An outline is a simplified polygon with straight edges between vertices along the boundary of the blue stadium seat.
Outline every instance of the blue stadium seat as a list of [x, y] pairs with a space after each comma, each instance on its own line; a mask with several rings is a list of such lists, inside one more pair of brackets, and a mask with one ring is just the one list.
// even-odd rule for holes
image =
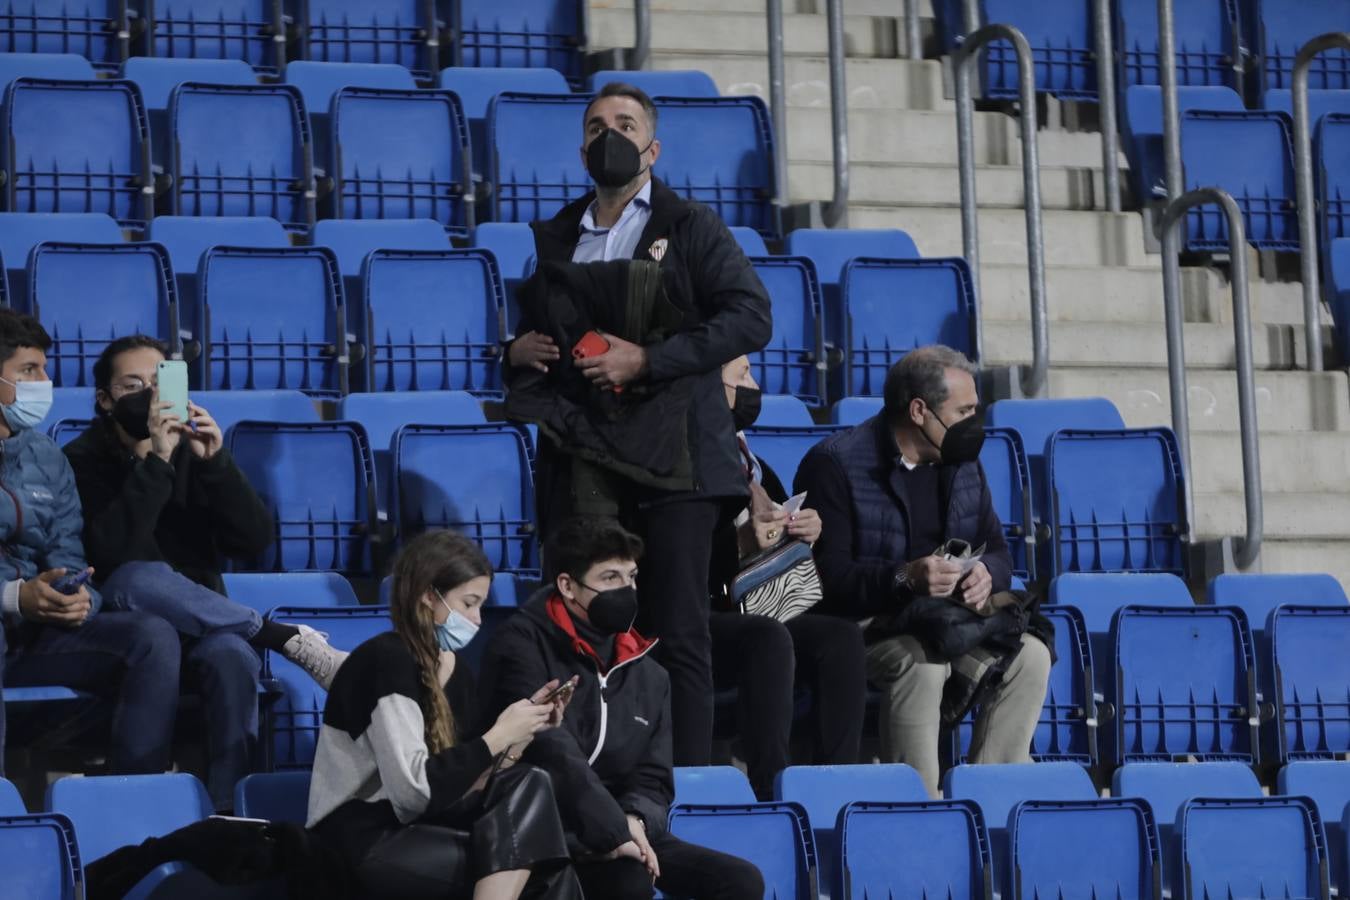
[[842, 881], [842, 871], [838, 864], [836, 824], [844, 807], [851, 802], [888, 803], [921, 802], [929, 799], [921, 778], [915, 770], [904, 764], [859, 765], [789, 766], [775, 777], [775, 800], [799, 803], [806, 811], [814, 834], [818, 865], [817, 880], [822, 896], [847, 897]]
[[288, 63], [282, 81], [299, 88], [309, 115], [313, 142], [312, 157], [315, 166], [332, 175], [332, 121], [330, 115], [333, 99], [337, 92], [348, 87], [373, 89], [412, 90], [418, 86], [411, 73], [399, 64], [320, 62], [300, 60]]
[[1213, 605], [1236, 606], [1243, 608], [1253, 632], [1265, 630], [1270, 613], [1279, 605], [1320, 606], [1345, 607], [1350, 603], [1340, 582], [1330, 575], [1323, 573], [1275, 574], [1249, 574], [1227, 573], [1212, 578], [1207, 586], [1207, 601]]
[[[268, 652], [265, 661], [265, 675], [278, 683], [282, 693], [273, 705], [266, 727], [270, 734], [265, 743], [270, 750], [272, 765], [279, 769], [309, 768], [312, 764], [322, 722], [326, 693], [304, 670], [275, 652]], [[391, 628], [388, 606], [365, 606], [314, 608], [297, 607], [274, 608], [269, 618], [293, 624], [303, 624], [327, 635], [330, 646], [350, 652], [366, 640]]]
[[47, 369], [57, 387], [92, 386], [94, 364], [106, 346], [117, 337], [140, 333], [156, 336], [167, 343], [171, 352], [179, 351], [178, 305], [168, 252], [154, 243], [74, 244], [52, 242], [38, 245], [30, 256], [28, 268], [28, 297], [16, 298], [15, 307], [40, 319], [53, 341], [47, 353]]
[[45, 421], [53, 423], [70, 418], [86, 418], [94, 414], [95, 404], [95, 388], [90, 385], [85, 387], [56, 387], [53, 391], [53, 403]]
[[588, 78], [588, 92], [596, 93], [608, 84], [617, 82], [635, 86], [654, 98], [715, 98], [721, 96], [711, 76], [700, 70], [641, 71], [635, 70], [607, 70], [595, 72]]
[[[371, 541], [373, 529], [374, 483], [373, 457], [363, 429], [357, 423], [279, 423], [239, 422], [226, 437], [226, 445], [274, 518], [273, 542], [260, 557], [232, 567], [241, 571], [332, 571], [360, 574], [371, 572]], [[324, 460], [323, 466], [314, 466], [314, 460]]]
[[453, 91], [458, 96], [469, 128], [474, 182], [482, 182], [489, 169], [490, 154], [486, 122], [491, 101], [498, 93], [511, 92], [538, 94], [566, 94], [570, 92], [568, 83], [561, 73], [549, 68], [495, 68], [450, 67], [440, 70], [439, 87]]
[[1244, 616], [1239, 609], [1224, 607], [1191, 607], [1126, 606], [1117, 612], [1111, 629], [1115, 652], [1116, 761], [1233, 760], [1252, 763], [1259, 760], [1257, 686], [1253, 642]]
[[[74, 417], [54, 421], [46, 428], [46, 432], [61, 448], [82, 434], [93, 424], [93, 419], [88, 417], [72, 418]], [[11, 691], [5, 690], [5, 701], [9, 702]]]
[[1322, 824], [1311, 801], [1297, 796], [1239, 800], [1195, 799], [1184, 806], [1178, 826], [1182, 844], [1182, 869], [1176, 881], [1185, 885], [1184, 900], [1226, 897], [1287, 897], [1328, 898], [1329, 890], [1326, 867], [1326, 850]]
[[1009, 885], [1003, 896], [1022, 898], [1115, 897], [1156, 898], [1157, 882], [1162, 873], [1162, 853], [1156, 825], [1148, 804], [1133, 800], [1099, 799], [1068, 802], [1029, 801], [1018, 804], [1011, 813]]
[[0, 258], [4, 267], [4, 277], [0, 281], [0, 291], [6, 304], [13, 298], [26, 298], [28, 294], [27, 264], [33, 247], [48, 241], [101, 244], [122, 241], [123, 233], [117, 222], [105, 213], [0, 213]]
[[[1350, 114], [1350, 90], [1344, 89], [1329, 90], [1309, 89], [1308, 94], [1308, 102], [1310, 133], [1315, 130], [1322, 117], [1329, 113]], [[1261, 108], [1270, 111], [1281, 112], [1293, 118], [1292, 89], [1271, 89], [1264, 92], [1261, 102]]]
[[145, 5], [144, 56], [157, 57], [236, 59], [244, 60], [260, 74], [276, 75], [285, 63], [285, 42], [277, 39], [285, 33], [287, 25], [281, 3], [274, 0], [239, 0], [233, 3], [222, 0], [154, 0]]
[[1272, 612], [1268, 631], [1271, 639], [1277, 726], [1279, 730], [1281, 759], [1343, 758], [1350, 750], [1350, 661], [1344, 651], [1350, 636], [1350, 606], [1333, 607], [1284, 605]]
[[729, 230], [747, 257], [766, 257], [770, 255], [762, 235], [754, 229], [744, 226], [733, 226]]
[[394, 478], [390, 514], [404, 540], [429, 529], [448, 528], [465, 533], [482, 546], [496, 572], [538, 569], [537, 535], [535, 531], [533, 486], [525, 438], [521, 432], [506, 424], [452, 426], [408, 425], [395, 432], [392, 448]]
[[750, 357], [754, 377], [766, 394], [790, 394], [812, 405], [822, 405], [825, 399], [819, 366], [825, 362], [822, 298], [813, 263], [806, 257], [761, 256], [750, 259], [770, 298], [773, 328], [773, 334], [768, 344]]
[[122, 64], [122, 77], [139, 85], [146, 109], [152, 112], [167, 110], [173, 89], [183, 82], [234, 85], [256, 85], [258, 81], [253, 69], [241, 59], [227, 58], [159, 58], [134, 55]]
[[389, 64], [401, 66], [419, 80], [433, 79], [438, 63], [439, 48], [438, 39], [442, 25], [437, 19], [433, 4], [424, 0], [390, 0], [376, 4], [338, 0], [305, 0], [295, 4], [297, 24], [301, 37], [302, 59], [332, 63]]
[[1073, 606], [1079, 610], [1090, 633], [1101, 636], [1109, 633], [1113, 616], [1118, 609], [1132, 605], [1176, 607], [1185, 609], [1194, 608], [1194, 602], [1186, 583], [1178, 576], [1166, 573], [1065, 573], [1054, 578], [1050, 584], [1049, 603]]
[[265, 819], [274, 822], [285, 822], [304, 826], [307, 820], [307, 810], [311, 773], [303, 770], [267, 773], [254, 773], [241, 778], [235, 787], [235, 813], [241, 817]]
[[23, 800], [13, 782], [0, 776], [0, 815], [7, 816], [19, 816], [27, 814], [27, 810]]
[[1319, 223], [1322, 245], [1327, 250], [1323, 273], [1326, 279], [1325, 298], [1330, 305], [1335, 327], [1335, 344], [1342, 358], [1350, 358], [1350, 113], [1331, 113], [1324, 115], [1314, 134], [1314, 169], [1319, 206]]
[[217, 247], [207, 251], [200, 266], [198, 319], [206, 323], [203, 384], [210, 390], [294, 389], [318, 396], [346, 393], [348, 370], [342, 282], [335, 255], [323, 247], [262, 249]]
[[1350, 238], [1338, 238], [1330, 241], [1326, 262], [1327, 280], [1324, 290], [1324, 297], [1330, 307], [1335, 328], [1333, 340], [1340, 359], [1350, 359]]
[[[1045, 0], [1032, 4], [1011, 0], [980, 0], [981, 22], [1010, 24], [1021, 30], [1031, 46], [1036, 71], [1035, 90], [1065, 99], [1095, 100], [1097, 96], [1096, 59], [1092, 29], [1091, 6], [1075, 0]], [[1005, 41], [990, 42], [984, 56], [983, 77], [985, 97], [993, 98], [1018, 98], [1018, 66], [1012, 45]]]
[[579, 84], [581, 79], [582, 48], [588, 46], [585, 28], [586, 16], [583, 5], [573, 0], [462, 0], [457, 4], [448, 4], [458, 11], [458, 22], [451, 21], [459, 38], [454, 47], [455, 66], [486, 68], [547, 68], [557, 70], [573, 84]]
[[[1166, 196], [1161, 89], [1155, 85], [1134, 85], [1126, 88], [1121, 121], [1122, 144], [1129, 161], [1132, 189], [1142, 204]], [[1193, 110], [1216, 110], [1239, 111], [1243, 109], [1243, 101], [1237, 92], [1229, 87], [1213, 85], [1209, 86], [1186, 86], [1177, 88], [1179, 116]]]
[[[21, 77], [61, 80], [87, 81], [97, 78], [97, 73], [88, 59], [75, 53], [63, 52], [41, 53], [5, 52], [0, 54], [0, 91], [14, 79]], [[3, 41], [3, 25], [13, 13], [5, 11], [0, 13], [0, 41]]]
[[[1255, 5], [1259, 20], [1257, 58], [1259, 63], [1258, 83], [1261, 90], [1291, 87], [1294, 62], [1299, 50], [1306, 41], [1321, 34], [1347, 30], [1347, 9], [1343, 0], [1265, 0]], [[1310, 88], [1333, 89], [1350, 88], [1350, 55], [1342, 50], [1325, 50], [1314, 58], [1308, 70]]]
[[191, 399], [210, 413], [224, 433], [237, 422], [245, 420], [300, 423], [320, 421], [321, 417], [313, 401], [309, 396], [298, 390], [237, 390], [233, 391], [199, 391], [191, 394]]
[[844, 397], [834, 403], [831, 410], [831, 422], [843, 426], [850, 426], [857, 425], [882, 412], [883, 398], [879, 397]]
[[359, 605], [359, 601], [350, 583], [342, 576], [333, 572], [231, 573], [223, 573], [226, 594], [237, 602], [266, 615], [274, 608], [283, 606], [312, 608]]
[[1278, 773], [1276, 790], [1282, 795], [1294, 795], [1308, 797], [1315, 803], [1326, 832], [1331, 885], [1342, 897], [1350, 886], [1350, 871], [1347, 867], [1347, 833], [1344, 827], [1346, 809], [1350, 801], [1350, 763], [1339, 760], [1303, 760], [1288, 763]]
[[757, 427], [814, 427], [810, 412], [801, 400], [789, 395], [770, 394], [763, 397], [760, 416], [757, 420]]
[[842, 810], [836, 836], [844, 891], [837, 897], [897, 900], [935, 900], [939, 898], [988, 898], [992, 873], [991, 849], [983, 818], [976, 804], [960, 800], [907, 803], [849, 802]]
[[742, 805], [754, 804], [756, 799], [745, 773], [736, 767], [728, 765], [691, 767], [674, 767], [675, 804], [713, 805], [723, 803]]
[[84, 896], [79, 850], [73, 825], [66, 816], [58, 814], [27, 815], [21, 811], [0, 814], [0, 868], [5, 874], [5, 892], [11, 897], [42, 898], [46, 900], [75, 900]]
[[513, 337], [520, 316], [515, 297], [520, 284], [534, 272], [536, 264], [534, 236], [527, 224], [518, 222], [492, 222], [478, 225], [474, 231], [473, 246], [490, 251], [495, 258], [504, 283], [507, 314], [507, 331], [505, 337]]
[[48, 54], [79, 54], [101, 70], [114, 70], [128, 55], [130, 30], [126, 0], [88, 0], [81, 2], [66, 0], [9, 0], [0, 12], [0, 44], [6, 51]]
[[[1176, 78], [1177, 86], [1214, 85], [1240, 87], [1240, 68], [1245, 57], [1244, 48], [1234, 45], [1240, 39], [1238, 10], [1233, 0], [1193, 0], [1173, 6]], [[1158, 45], [1157, 4], [1148, 0], [1119, 0], [1115, 5], [1115, 42], [1118, 64], [1118, 88], [1122, 90], [1133, 85], [1160, 85], [1160, 56]]]
[[822, 229], [796, 229], [786, 236], [784, 251], [787, 255], [809, 257], [815, 262], [821, 283], [826, 286], [838, 286], [842, 280], [845, 266], [851, 260], [859, 256], [880, 259], [919, 259], [920, 254], [914, 240], [905, 232], [899, 229]]
[[1018, 433], [1010, 429], [985, 428], [985, 440], [979, 459], [986, 476], [995, 511], [1001, 523], [1013, 564], [1013, 574], [1024, 579], [1031, 579], [1035, 571], [1035, 537], [1032, 513], [1030, 472], [1025, 449]]
[[325, 163], [334, 180], [332, 203], [336, 219], [433, 219], [455, 236], [467, 236], [473, 224], [473, 199], [468, 128], [457, 98], [450, 91], [405, 91], [344, 88], [333, 97], [331, 120], [331, 159]]
[[366, 258], [373, 250], [449, 250], [450, 244], [444, 229], [435, 220], [424, 218], [403, 219], [324, 219], [316, 223], [311, 243], [317, 246], [326, 246], [335, 252], [344, 278], [359, 277]]
[[504, 330], [504, 287], [491, 255], [474, 249], [442, 252], [408, 252], [376, 251], [368, 256], [364, 272], [366, 323], [362, 338], [369, 362], [368, 390], [379, 391], [428, 390], [466, 390], [479, 396], [497, 397], [501, 394], [500, 340]]
[[315, 189], [309, 125], [300, 91], [290, 85], [224, 86], [187, 83], [176, 88], [170, 99], [169, 118], [175, 152], [170, 170], [173, 180], [171, 212], [187, 216], [268, 216], [281, 222], [288, 231], [308, 231], [315, 220]]
[[4, 179], [3, 210], [14, 212], [106, 213], [125, 227], [139, 229], [153, 216], [150, 134], [147, 116], [136, 85], [125, 81], [61, 81], [21, 78], [11, 81], [4, 93], [0, 156]]
[[149, 239], [161, 244], [168, 250], [180, 287], [185, 285], [184, 278], [191, 278], [192, 291], [179, 291], [186, 301], [195, 297], [196, 275], [203, 255], [207, 249], [216, 246], [267, 248], [290, 247], [290, 240], [280, 223], [275, 219], [268, 217], [224, 217], [158, 216], [150, 222], [147, 234]]
[[747, 441], [753, 453], [776, 474], [786, 488], [793, 484], [798, 466], [808, 451], [819, 442], [840, 429], [836, 426], [805, 426], [787, 427], [757, 426], [746, 430]]
[[669, 831], [684, 841], [715, 849], [748, 860], [759, 868], [765, 883], [766, 896], [784, 900], [814, 900], [811, 873], [814, 866], [814, 848], [805, 812], [794, 803], [761, 803], [752, 805], [721, 805], [711, 806], [683, 804], [672, 807], [669, 818]]
[[[1191, 109], [1181, 117], [1181, 142], [1186, 191], [1202, 187], [1220, 187], [1232, 195], [1242, 210], [1247, 242], [1261, 250], [1298, 251], [1298, 235], [1290, 121], [1283, 114], [1260, 111], [1212, 111]], [[1194, 209], [1188, 214], [1188, 250], [1227, 251], [1228, 245], [1226, 220], [1221, 210], [1212, 204]], [[1235, 145], [1244, 147], [1244, 153], [1225, 152]]]
[[[486, 121], [486, 139], [488, 159], [487, 180], [494, 185], [492, 217], [497, 222], [528, 222], [552, 217], [567, 203], [586, 194], [593, 186], [576, 149], [579, 145], [582, 117], [590, 99], [583, 96], [505, 92], [497, 94], [489, 104]], [[665, 128], [657, 129], [664, 138]]]
[[[505, 612], [525, 604], [541, 586], [537, 573], [494, 572], [485, 607], [497, 607], [506, 608], [497, 612]], [[389, 575], [382, 579], [379, 586], [379, 602], [383, 605], [389, 605], [393, 576]], [[487, 623], [480, 626], [479, 637], [470, 645], [485, 646], [487, 634], [483, 629]], [[677, 771], [676, 779], [678, 792], [679, 775]], [[474, 667], [479, 664], [475, 660]]]
[[[1047, 480], [1054, 503], [1047, 515], [1053, 551], [1054, 573], [1139, 571], [1183, 574], [1185, 564], [1180, 537], [1185, 530], [1182, 469], [1175, 437], [1170, 429], [1155, 428], [1110, 431], [1062, 430], [1052, 435], [1047, 445]], [[1130, 479], [1101, 479], [1101, 472], [1131, 472]]]
[[850, 395], [880, 396], [889, 367], [914, 348], [935, 343], [944, 344], [975, 358], [974, 327], [976, 314], [974, 288], [968, 264], [960, 258], [907, 260], [893, 260], [859, 257], [845, 264], [840, 290], [847, 319], [845, 392]]
[[159, 774], [119, 776], [67, 776], [56, 781], [47, 788], [46, 804], [49, 811], [64, 814], [74, 823], [82, 863], [89, 865], [122, 846], [138, 844], [147, 838], [161, 836], [212, 815], [211, 804], [204, 787], [196, 777], [183, 773]]

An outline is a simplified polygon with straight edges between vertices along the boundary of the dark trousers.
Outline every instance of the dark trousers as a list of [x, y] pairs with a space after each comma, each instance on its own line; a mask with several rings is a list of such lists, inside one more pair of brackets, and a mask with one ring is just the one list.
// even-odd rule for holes
[[[758, 868], [746, 860], [698, 845], [685, 842], [666, 831], [650, 839], [662, 875], [654, 884], [668, 897], [689, 898], [696, 900], [763, 900], [764, 882]], [[587, 900], [640, 900], [654, 896], [653, 881], [642, 863], [623, 857], [614, 861], [577, 863], [576, 872]]]
[[[179, 693], [180, 643], [174, 628], [160, 618], [135, 612], [107, 611], [94, 616], [79, 627], [71, 628], [26, 623], [6, 633], [8, 644], [3, 667], [3, 684], [10, 687], [55, 685], [90, 692], [112, 703], [111, 744], [108, 751], [108, 771], [113, 774], [159, 773], [168, 768]], [[3, 713], [0, 709], [0, 742], [3, 738]]]
[[807, 613], [782, 623], [768, 617], [718, 611], [711, 618], [715, 680], [719, 689], [738, 687], [738, 732], [751, 783], [759, 799], [772, 799], [775, 775], [791, 763], [790, 741], [794, 712], [794, 687], [806, 687], [811, 694], [812, 765], [852, 764], [858, 761], [865, 702], [864, 648], [861, 629], [852, 621], [831, 616]]

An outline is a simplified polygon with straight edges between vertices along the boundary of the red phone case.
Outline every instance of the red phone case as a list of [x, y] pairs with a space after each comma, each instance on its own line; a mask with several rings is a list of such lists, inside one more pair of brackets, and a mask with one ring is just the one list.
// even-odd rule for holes
[[573, 348], [572, 353], [573, 357], [577, 359], [587, 358], [602, 355], [609, 350], [610, 344], [604, 337], [592, 329], [585, 333]]

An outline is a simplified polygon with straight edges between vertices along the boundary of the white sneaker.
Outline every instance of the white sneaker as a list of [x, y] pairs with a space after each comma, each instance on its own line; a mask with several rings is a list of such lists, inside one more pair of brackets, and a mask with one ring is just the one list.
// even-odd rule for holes
[[284, 644], [282, 652], [285, 657], [306, 671], [325, 691], [329, 690], [335, 674], [350, 653], [332, 647], [327, 641], [327, 635], [303, 624], [297, 626], [299, 633], [291, 638]]

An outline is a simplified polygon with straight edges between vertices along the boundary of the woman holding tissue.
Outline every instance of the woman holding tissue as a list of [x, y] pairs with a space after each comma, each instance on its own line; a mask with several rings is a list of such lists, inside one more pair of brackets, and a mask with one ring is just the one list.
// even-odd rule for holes
[[394, 565], [390, 609], [394, 630], [369, 639], [352, 653], [334, 680], [326, 702], [309, 795], [308, 826], [348, 862], [358, 891], [373, 897], [426, 898], [470, 895], [476, 900], [514, 900], [519, 897], [581, 898], [547, 774], [516, 762], [536, 733], [560, 725], [572, 685], [551, 682], [509, 706], [481, 736], [474, 736], [474, 678], [457, 654], [476, 634], [493, 572], [479, 547], [458, 533], [443, 531], [423, 534], [407, 544]]
[[768, 616], [742, 614], [730, 602], [730, 586], [747, 559], [787, 538], [813, 544], [820, 535], [821, 522], [815, 510], [799, 509], [800, 497], [789, 501], [777, 474], [753, 454], [744, 434], [759, 415], [761, 392], [746, 356], [728, 362], [721, 371], [752, 494], [746, 509], [715, 536], [710, 581], [715, 610], [711, 620], [715, 685], [720, 690], [738, 687], [738, 729], [751, 783], [760, 800], [772, 800], [775, 776], [791, 761], [790, 741], [797, 686], [810, 690], [811, 700], [809, 723], [812, 746], [811, 764], [850, 764], [858, 761], [865, 696], [864, 649], [861, 629], [853, 621], [806, 612], [781, 622]]

